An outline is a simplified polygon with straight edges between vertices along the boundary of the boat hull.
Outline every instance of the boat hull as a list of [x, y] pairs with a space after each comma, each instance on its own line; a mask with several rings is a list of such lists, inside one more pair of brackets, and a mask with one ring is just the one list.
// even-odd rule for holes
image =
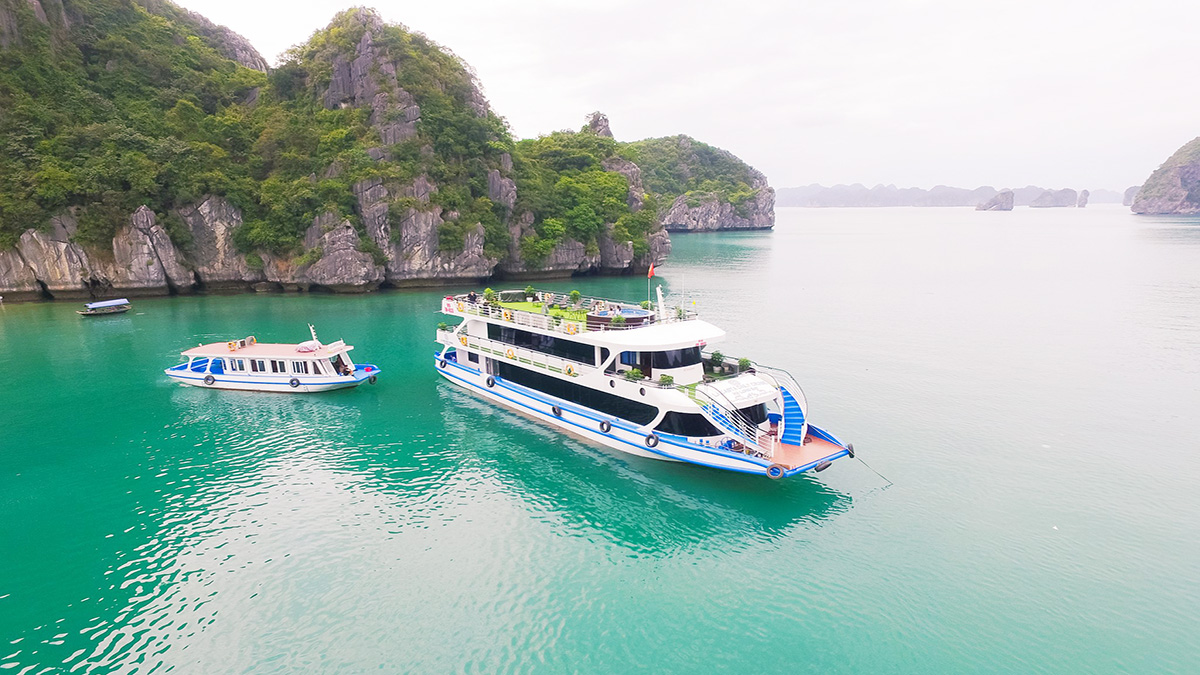
[[84, 316], [102, 316], [122, 314], [127, 312], [132, 308], [128, 306], [110, 309], [96, 310], [76, 310], [77, 314]]
[[[619, 451], [642, 457], [695, 464], [712, 468], [750, 474], [767, 475], [774, 463], [770, 460], [724, 450], [638, 425], [581, 406], [558, 400], [518, 384], [493, 377], [489, 388], [487, 374], [477, 369], [457, 363], [452, 353], [451, 358], [435, 357], [435, 366], [441, 375], [451, 382], [511, 410], [527, 415], [549, 425]], [[841, 445], [830, 445], [830, 454], [806, 465], [790, 468], [773, 477], [789, 476], [811, 470], [826, 462], [846, 456], [849, 452]], [[607, 423], [608, 431], [602, 430], [601, 423]]]
[[[215, 374], [187, 370], [178, 366], [164, 371], [169, 378], [182, 384], [209, 389], [215, 389], [283, 393], [313, 393], [357, 387], [365, 382], [373, 383], [380, 371], [377, 367], [367, 364], [349, 376], [326, 377], [298, 376], [294, 378], [299, 384], [292, 387], [291, 378], [259, 378], [251, 379], [243, 375]], [[212, 378], [211, 385], [205, 381], [206, 375]]]

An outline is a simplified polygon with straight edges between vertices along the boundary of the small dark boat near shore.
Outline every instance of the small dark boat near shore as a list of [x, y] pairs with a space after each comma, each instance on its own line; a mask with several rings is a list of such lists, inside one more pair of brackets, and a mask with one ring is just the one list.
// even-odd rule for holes
[[85, 310], [77, 310], [77, 313], [83, 316], [94, 316], [116, 314], [127, 312], [131, 307], [130, 301], [124, 298], [88, 303], [85, 304]]

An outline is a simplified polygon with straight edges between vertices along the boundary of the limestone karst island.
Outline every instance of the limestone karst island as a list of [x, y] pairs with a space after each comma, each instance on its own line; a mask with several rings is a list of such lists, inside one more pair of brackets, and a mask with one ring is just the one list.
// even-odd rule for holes
[[185, 293], [233, 289], [357, 291], [497, 278], [536, 278], [644, 272], [671, 252], [670, 232], [772, 228], [775, 196], [765, 177], [730, 153], [683, 135], [632, 142], [616, 142], [604, 114], [593, 113], [582, 128], [518, 141], [486, 100], [466, 64], [424, 36], [385, 22], [371, 9], [349, 9], [295, 48], [273, 69], [245, 38], [168, 2], [4, 0], [0, 4], [0, 176], [0, 293], [7, 301]]

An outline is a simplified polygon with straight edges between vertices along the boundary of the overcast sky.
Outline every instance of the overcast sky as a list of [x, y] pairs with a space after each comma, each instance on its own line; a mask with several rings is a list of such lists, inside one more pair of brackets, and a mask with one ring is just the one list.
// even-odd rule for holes
[[[1132, 3], [1017, 0], [999, 3], [947, 0], [816, 1], [767, 3], [697, 0], [692, 2], [429, 0], [422, 2], [378, 1], [375, 6], [385, 19], [421, 32], [464, 58], [476, 71], [495, 112], [505, 117], [518, 138], [581, 126], [588, 111], [606, 112], [618, 141], [684, 133], [731, 151], [766, 173], [774, 187], [842, 183], [1016, 187], [1027, 185], [1120, 190], [1139, 183], [1178, 147], [1200, 134], [1200, 92], [1194, 32], [1200, 20], [1200, 3], [1156, 0]], [[176, 0], [247, 37], [269, 61], [328, 23], [334, 13], [355, 3], [304, 0]]]

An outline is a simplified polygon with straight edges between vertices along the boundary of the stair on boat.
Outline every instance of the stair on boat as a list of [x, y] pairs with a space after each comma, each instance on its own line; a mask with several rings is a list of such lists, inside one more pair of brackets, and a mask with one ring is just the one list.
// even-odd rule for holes
[[783, 398], [783, 421], [784, 433], [780, 439], [782, 443], [802, 447], [805, 434], [805, 416], [803, 410], [797, 400], [786, 388], [781, 386], [780, 390]]

